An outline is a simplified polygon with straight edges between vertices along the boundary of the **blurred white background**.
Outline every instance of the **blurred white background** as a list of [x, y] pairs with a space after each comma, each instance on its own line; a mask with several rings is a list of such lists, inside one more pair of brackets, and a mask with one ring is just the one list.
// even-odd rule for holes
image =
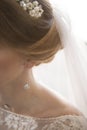
[[[43, 84], [59, 93], [69, 101], [73, 103], [74, 105], [74, 102], [73, 95], [71, 95], [72, 91], [72, 87], [71, 89], [70, 86], [69, 75], [67, 74], [67, 70], [65, 62], [65, 59], [63, 50], [60, 50], [56, 55], [54, 59], [51, 63], [45, 64], [39, 65], [41, 66], [35, 67], [33, 68], [34, 74], [36, 79]], [[77, 37], [84, 41], [87, 41], [87, 13], [86, 15], [87, 9], [87, 0], [58, 0], [58, 5], [62, 10], [67, 12], [71, 20], [71, 22], [72, 28], [74, 32]], [[55, 3], [55, 0], [54, 1]], [[83, 111], [84, 113], [84, 110]]]
[[[61, 6], [58, 8], [60, 8], [64, 11], [65, 11], [70, 15], [68, 16], [72, 19], [71, 20], [72, 27], [76, 35], [81, 39], [87, 41], [87, 0], [58, 0], [58, 6]], [[55, 2], [56, 0], [53, 1]]]

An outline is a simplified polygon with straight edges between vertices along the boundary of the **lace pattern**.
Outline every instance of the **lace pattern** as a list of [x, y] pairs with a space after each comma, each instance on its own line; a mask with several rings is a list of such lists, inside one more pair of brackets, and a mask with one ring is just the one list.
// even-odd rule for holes
[[37, 118], [31, 117], [25, 116], [18, 114], [8, 111], [4, 110], [5, 109], [0, 109], [0, 130], [3, 130], [3, 126], [5, 126], [4, 130], [87, 130], [87, 118], [86, 118], [82, 116], [70, 115], [66, 115], [58, 117], [50, 118]]
[[[10, 129], [15, 130], [35, 130], [37, 128], [38, 124], [34, 119], [30, 118], [31, 119], [25, 118], [23, 118], [14, 114], [10, 113], [8, 114], [7, 112], [7, 114], [2, 111], [0, 111], [0, 125], [1, 125], [5, 124], [3, 125], [7, 126], [8, 130]], [[5, 114], [7, 115], [4, 115]]]
[[[58, 120], [56, 120], [49, 125], [50, 126], [46, 125], [41, 129], [44, 130], [87, 130], [87, 119], [86, 121], [82, 119], [84, 118], [82, 117], [77, 118], [79, 117], [77, 116], [72, 116], [72, 118], [69, 116], [70, 117], [66, 116], [65, 117]], [[81, 121], [84, 121], [82, 124]]]

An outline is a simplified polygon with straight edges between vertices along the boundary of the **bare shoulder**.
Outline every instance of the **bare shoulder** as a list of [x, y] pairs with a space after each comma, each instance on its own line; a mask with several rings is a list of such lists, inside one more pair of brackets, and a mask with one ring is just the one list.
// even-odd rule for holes
[[52, 112], [55, 113], [53, 114], [57, 116], [70, 115], [83, 116], [84, 116], [83, 113], [74, 106], [70, 104], [65, 104], [67, 105], [63, 104], [64, 105], [66, 106], [62, 107], [62, 102], [61, 105], [61, 106], [55, 108], [55, 110], [54, 108]]
[[65, 114], [70, 115], [71, 115], [84, 116], [83, 113], [74, 106], [70, 104], [68, 105], [66, 105], [66, 107], [64, 109]]
[[[73, 105], [64, 100], [59, 96], [58, 97], [51, 95], [50, 99], [51, 99], [52, 102], [53, 100], [52, 105], [54, 105], [55, 106], [53, 110], [54, 111], [54, 115], [60, 116], [65, 115], [71, 115], [84, 116], [82, 112]], [[54, 97], [55, 97], [55, 98], [54, 99]], [[54, 101], [54, 100], [55, 100], [56, 101]], [[55, 102], [55, 105], [54, 103]]]
[[45, 100], [46, 105], [45, 105], [47, 109], [45, 110], [47, 111], [44, 111], [45, 116], [49, 116], [49, 115], [54, 117], [59, 116], [67, 115], [71, 115], [84, 116], [82, 112], [79, 110], [73, 105], [62, 99], [61, 96], [55, 93], [54, 92], [47, 89], [43, 89], [43, 93], [42, 92], [41, 97], [43, 95], [43, 102]]

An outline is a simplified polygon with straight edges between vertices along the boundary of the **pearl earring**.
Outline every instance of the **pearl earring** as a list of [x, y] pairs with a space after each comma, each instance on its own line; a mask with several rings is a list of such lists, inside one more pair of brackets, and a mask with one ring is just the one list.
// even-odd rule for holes
[[27, 82], [24, 86], [24, 89], [29, 89], [30, 87], [28, 83]]

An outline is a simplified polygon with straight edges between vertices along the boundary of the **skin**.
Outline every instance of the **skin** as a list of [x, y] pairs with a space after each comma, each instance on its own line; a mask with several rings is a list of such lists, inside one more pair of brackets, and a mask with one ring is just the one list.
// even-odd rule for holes
[[[38, 117], [58, 116], [65, 114], [74, 114], [72, 113], [79, 115], [80, 113], [79, 111], [70, 105], [63, 99], [57, 94], [44, 86], [38, 83], [34, 78], [33, 72], [32, 71], [32, 67], [35, 66], [35, 62], [33, 61], [30, 62], [28, 61], [23, 57], [19, 55], [16, 51], [9, 48], [6, 48], [2, 49], [1, 47], [0, 52], [0, 106], [6, 103], [13, 107], [13, 109], [12, 110], [17, 113], [22, 114]], [[30, 87], [30, 89], [26, 90], [24, 90], [23, 86], [27, 83], [29, 83]]]

